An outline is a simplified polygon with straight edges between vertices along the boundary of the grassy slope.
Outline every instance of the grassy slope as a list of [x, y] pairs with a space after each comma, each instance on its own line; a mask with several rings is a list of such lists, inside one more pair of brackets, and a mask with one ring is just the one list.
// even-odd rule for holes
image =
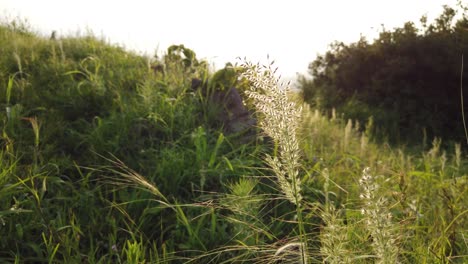
[[[0, 158], [0, 259], [7, 262], [136, 263], [144, 261], [181, 263], [191, 260], [195, 263], [240, 261], [270, 263], [281, 246], [297, 240], [307, 240], [309, 261], [370, 262], [379, 254], [379, 241], [387, 242], [392, 239], [401, 262], [462, 262], [467, 253], [466, 160], [459, 154], [442, 152], [435, 141], [433, 147], [420, 155], [408, 155], [403, 151], [372, 143], [369, 135], [358, 133], [351, 123], [338, 118], [330, 119], [306, 109], [300, 128], [301, 170], [303, 202], [299, 211], [292, 208], [281, 192], [261, 159], [268, 148], [259, 142], [241, 145], [235, 136], [224, 136], [200, 95], [188, 90], [192, 76], [203, 78], [204, 69], [189, 67], [176, 59], [152, 60], [130, 53], [92, 37], [70, 37], [51, 40], [38, 37], [20, 26], [0, 25], [0, 105], [0, 121], [2, 130]], [[359, 196], [373, 186], [379, 185], [370, 202]], [[166, 74], [154, 73], [148, 65], [157, 63], [165, 64]], [[362, 181], [364, 167], [371, 167], [372, 180]], [[361, 213], [361, 209], [381, 215], [380, 220]], [[388, 229], [388, 234], [379, 234], [372, 224]], [[301, 214], [302, 223], [297, 225], [297, 213]], [[300, 226], [308, 237], [301, 236]]]

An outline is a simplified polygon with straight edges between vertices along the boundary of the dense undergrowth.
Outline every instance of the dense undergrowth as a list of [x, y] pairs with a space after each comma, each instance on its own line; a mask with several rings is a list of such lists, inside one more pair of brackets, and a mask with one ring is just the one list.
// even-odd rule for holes
[[246, 140], [243, 134], [225, 135], [217, 117], [217, 111], [202, 92], [190, 90], [192, 78], [201, 79], [216, 90], [219, 83], [204, 61], [199, 61], [193, 52], [182, 46], [172, 46], [163, 58], [149, 58], [132, 53], [91, 36], [47, 39], [34, 34], [21, 23], [0, 25], [0, 121], [2, 129], [0, 151], [0, 261], [10, 263], [321, 263], [463, 263], [467, 258], [468, 217], [466, 204], [467, 188], [467, 163], [459, 144], [452, 153], [445, 152], [437, 139], [420, 154], [408, 155], [405, 150], [372, 143], [372, 121], [367, 124], [367, 132], [360, 132], [360, 125], [332, 115], [331, 119], [292, 98], [285, 90], [279, 89], [271, 68], [245, 62], [241, 67], [244, 86], [250, 87], [243, 94], [248, 105], [257, 109], [259, 131], [258, 138]]

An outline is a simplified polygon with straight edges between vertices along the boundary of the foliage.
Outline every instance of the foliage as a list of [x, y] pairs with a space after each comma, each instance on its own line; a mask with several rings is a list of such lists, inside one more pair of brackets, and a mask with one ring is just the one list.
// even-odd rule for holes
[[[0, 60], [0, 104], [4, 110], [0, 112], [2, 168], [0, 258], [8, 262], [18, 258], [22, 262], [62, 261], [67, 262], [122, 262], [155, 259], [170, 259], [177, 252], [187, 249], [207, 250], [230, 239], [226, 229], [231, 225], [217, 225], [217, 212], [208, 217], [200, 217], [196, 228], [192, 226], [191, 219], [209, 212], [210, 208], [184, 207], [185, 202], [198, 202], [204, 200], [209, 192], [227, 190], [230, 183], [236, 176], [252, 174], [260, 161], [250, 157], [262, 147], [254, 144], [238, 146], [235, 136], [224, 136], [219, 125], [209, 125], [200, 95], [189, 91], [191, 79], [210, 75], [205, 61], [198, 61], [194, 52], [181, 45], [169, 47], [167, 54], [161, 59], [138, 56], [91, 36], [42, 38], [28, 32], [27, 28], [9, 24], [0, 26], [0, 44], [2, 56]], [[158, 186], [166, 205], [144, 190], [127, 188], [132, 185], [123, 175], [129, 167], [148, 177], [142, 179]], [[225, 233], [221, 236], [208, 235], [212, 240], [199, 241], [210, 232]], [[156, 65], [162, 65], [162, 71], [156, 71]], [[194, 253], [180, 253], [186, 257]], [[121, 163], [113, 162], [118, 157]], [[188, 235], [194, 239], [185, 240]]]
[[[378, 38], [371, 43], [362, 37], [358, 42], [347, 44], [340, 42], [333, 43], [327, 53], [319, 56], [309, 66], [309, 72], [313, 79], [300, 78], [300, 85], [305, 101], [322, 109], [330, 109], [335, 106], [347, 118], [356, 119], [363, 123], [373, 115], [377, 138], [387, 138], [393, 143], [402, 143], [419, 144], [424, 131], [428, 138], [441, 137], [449, 141], [462, 142], [464, 138], [462, 111], [460, 97], [460, 70], [462, 54], [468, 54], [468, 19], [465, 12], [459, 20], [455, 21], [456, 11], [446, 6], [443, 13], [431, 24], [427, 24], [426, 16], [421, 18], [421, 30], [412, 22], [405, 23], [402, 27], [389, 30], [383, 28]], [[466, 70], [463, 74], [463, 84], [468, 82]]]
[[[455, 144], [453, 153], [443, 151], [440, 140], [434, 140], [431, 149], [419, 155], [408, 155], [405, 150], [373, 143], [372, 118], [366, 126], [367, 131], [361, 132], [359, 123], [332, 114], [331, 119], [293, 98], [288, 91], [280, 89], [271, 65], [261, 66], [246, 62], [239, 67], [228, 66], [213, 75], [193, 51], [181, 45], [171, 46], [163, 58], [141, 57], [91, 36], [42, 38], [17, 25], [0, 26], [0, 76], [0, 262], [17, 263], [346, 263], [392, 262], [462, 263], [468, 254], [466, 245], [468, 210], [465, 203], [468, 165], [461, 146]], [[210, 119], [217, 115], [216, 110], [210, 109], [203, 94], [189, 89], [193, 78], [201, 79], [209, 86], [219, 89], [236, 82], [251, 99], [248, 105], [256, 107], [256, 114], [265, 133], [246, 143], [236, 135], [224, 135], [220, 125]]]

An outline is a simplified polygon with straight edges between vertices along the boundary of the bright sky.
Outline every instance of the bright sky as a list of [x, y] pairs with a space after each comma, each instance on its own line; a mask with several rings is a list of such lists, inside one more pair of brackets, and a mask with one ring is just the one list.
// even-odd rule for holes
[[183, 44], [196, 52], [198, 58], [204, 58], [218, 67], [223, 67], [226, 62], [237, 62], [236, 57], [246, 57], [254, 62], [266, 62], [267, 53], [274, 60], [279, 72], [286, 77], [295, 77], [296, 72], [305, 73], [310, 62], [320, 53], [324, 53], [328, 45], [335, 40], [349, 42], [357, 41], [362, 34], [372, 41], [383, 23], [387, 29], [402, 26], [405, 21], [419, 22], [419, 17], [427, 14], [430, 22], [442, 12], [442, 5], [447, 4], [452, 7], [456, 7], [456, 0], [315, 0], [239, 0], [235, 1], [211, 0], [135, 0], [129, 1], [81, 0], [77, 1], [55, 0], [0, 0], [0, 17], [19, 17], [28, 20], [34, 29], [49, 35], [54, 30], [63, 35], [74, 34], [79, 31], [85, 33], [88, 28], [98, 37], [103, 36], [111, 42], [151, 55], [158, 47], [160, 52], [166, 50], [171, 44]]

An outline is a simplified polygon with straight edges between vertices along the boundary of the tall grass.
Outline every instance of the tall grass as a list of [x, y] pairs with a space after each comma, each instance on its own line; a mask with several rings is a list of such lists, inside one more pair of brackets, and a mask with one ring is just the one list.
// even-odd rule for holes
[[[308, 122], [314, 123], [313, 131], [319, 134], [323, 133], [328, 139], [335, 134], [338, 138], [330, 144], [336, 153], [324, 155], [323, 150], [310, 152], [314, 157], [314, 167], [330, 166], [333, 174], [338, 169], [341, 175], [333, 177], [333, 183], [342, 194], [335, 194], [335, 199], [344, 199], [343, 209], [337, 210], [334, 204], [340, 200], [332, 201], [329, 196], [329, 183], [331, 179], [328, 168], [324, 185], [325, 205], [318, 204], [322, 224], [320, 252], [323, 261], [336, 263], [364, 261], [372, 259], [379, 263], [396, 263], [419, 258], [411, 253], [411, 245], [404, 243], [411, 232], [421, 232], [418, 221], [414, 222], [415, 201], [408, 205], [408, 196], [429, 197], [447, 205], [445, 209], [438, 207], [437, 212], [446, 211], [446, 216], [430, 216], [429, 225], [435, 228], [439, 225], [445, 226], [442, 232], [446, 238], [442, 240], [436, 236], [431, 238], [439, 251], [432, 256], [424, 256], [428, 259], [443, 261], [459, 260], [466, 257], [466, 252], [459, 255], [459, 247], [466, 243], [465, 234], [458, 238], [455, 233], [446, 234], [450, 228], [454, 232], [452, 225], [459, 221], [463, 222], [461, 232], [466, 234], [466, 206], [461, 206], [454, 212], [455, 206], [452, 194], [460, 199], [466, 194], [465, 183], [445, 187], [448, 159], [446, 153], [440, 153], [440, 140], [435, 139], [432, 148], [423, 156], [423, 163], [419, 166], [399, 150], [394, 154], [392, 149], [384, 150], [381, 156], [377, 155], [379, 146], [369, 142], [371, 119], [364, 134], [360, 129], [360, 125], [349, 120], [342, 124], [342, 132], [327, 133], [321, 130], [326, 127], [317, 123], [321, 118], [319, 113], [301, 115], [298, 107], [287, 97], [287, 90], [280, 89], [271, 66], [263, 66], [246, 63], [242, 65], [245, 70], [244, 75], [254, 88], [248, 94], [261, 114], [260, 126], [273, 140], [277, 149], [276, 156], [266, 156], [266, 164], [270, 166], [275, 174], [279, 187], [286, 199], [296, 206], [296, 213], [301, 245], [314, 240], [313, 234], [304, 232], [305, 222], [302, 217], [303, 210], [309, 205], [316, 203], [312, 200], [304, 200], [299, 173], [299, 159], [301, 151], [297, 138], [301, 120], [305, 124], [304, 128], [311, 126]], [[435, 193], [426, 193], [410, 182], [419, 180], [405, 175], [417, 174], [417, 168], [423, 168], [433, 175], [434, 171], [439, 171], [435, 180], [432, 175], [425, 179], [427, 188], [431, 188]], [[368, 249], [361, 247], [353, 250], [350, 241], [355, 240], [350, 233], [369, 234]], [[301, 136], [306, 137], [301, 141], [307, 144], [317, 144], [317, 137], [307, 135], [308, 131], [303, 129]], [[316, 261], [321, 258], [310, 252], [302, 254], [301, 262]], [[466, 176], [451, 168], [451, 179], [458, 178], [464, 183]], [[340, 217], [340, 211], [361, 210], [362, 215], [348, 214], [346, 218]], [[459, 164], [460, 146], [456, 144], [453, 162]], [[372, 166], [383, 175], [375, 176], [371, 175], [368, 165]], [[338, 160], [327, 164], [323, 159], [332, 158], [338, 154]], [[305, 252], [305, 248], [300, 247], [299, 252]], [[335, 118], [331, 120], [325, 122], [337, 122]], [[446, 187], [452, 189], [448, 195]], [[409, 191], [409, 184], [415, 189]], [[446, 219], [439, 223], [439, 217]], [[350, 180], [356, 176], [354, 183]], [[384, 157], [387, 164], [382, 163]], [[318, 162], [317, 156], [322, 157]]]
[[[440, 149], [440, 140], [434, 140], [432, 148], [419, 155], [409, 155], [400, 150], [372, 143], [366, 134], [350, 128], [349, 122], [333, 119], [329, 121], [319, 113], [308, 114], [305, 125], [315, 136], [302, 142], [307, 150], [306, 157], [314, 166], [327, 168], [329, 177], [333, 183], [334, 201], [340, 203], [344, 210], [346, 218], [340, 218], [348, 235], [339, 241], [346, 241], [346, 250], [342, 251], [346, 256], [351, 250], [353, 262], [363, 259], [376, 259], [376, 261], [394, 263], [396, 258], [403, 263], [409, 263], [415, 261], [436, 262], [451, 262], [462, 263], [467, 253], [465, 249], [467, 226], [466, 206], [459, 203], [466, 192], [466, 162], [460, 162], [460, 145], [456, 144], [453, 156]], [[351, 139], [345, 151], [340, 145], [349, 140], [346, 133], [352, 133]], [[341, 134], [334, 131], [339, 127], [345, 133]], [[338, 126], [330, 130], [330, 125], [334, 122]], [[363, 138], [365, 138], [365, 148], [363, 148]], [[329, 216], [323, 219], [327, 223]], [[326, 227], [322, 231], [330, 231]], [[372, 169], [366, 169], [370, 165]], [[362, 210], [362, 215], [358, 214]], [[452, 227], [456, 223], [457, 227]]]
[[[278, 182], [279, 187], [286, 199], [294, 205], [296, 209], [296, 214], [299, 231], [299, 258], [301, 263], [307, 263], [308, 258], [306, 254], [307, 242], [305, 227], [304, 227], [302, 198], [301, 189], [300, 166], [300, 154], [299, 143], [297, 137], [297, 131], [300, 125], [301, 109], [288, 99], [289, 87], [281, 88], [279, 84], [279, 79], [275, 78], [271, 65], [265, 66], [255, 65], [249, 62], [246, 62], [240, 66], [244, 69], [242, 77], [246, 78], [251, 84], [251, 89], [247, 92], [247, 96], [252, 99], [260, 118], [260, 127], [264, 130], [265, 134], [273, 139], [277, 151], [274, 156], [267, 154], [265, 160], [267, 164], [275, 175]], [[279, 249], [277, 253], [282, 253]]]
[[[464, 263], [467, 257], [468, 211], [465, 200], [467, 193], [467, 164], [464, 148], [459, 143], [451, 149], [442, 149], [440, 140], [432, 140], [432, 146], [418, 154], [374, 142], [371, 119], [363, 132], [361, 124], [341, 118], [335, 111], [330, 117], [296, 100], [292, 92], [281, 87], [272, 65], [263, 66], [244, 62], [241, 82], [250, 86], [245, 95], [246, 105], [254, 107], [261, 132], [256, 140], [245, 144], [235, 135], [224, 135], [222, 127], [209, 118], [217, 114], [215, 109], [207, 109], [206, 98], [190, 90], [191, 77], [210, 82], [212, 74], [204, 62], [197, 59], [194, 53], [182, 46], [175, 46], [162, 58], [142, 57], [89, 35], [48, 38], [38, 37], [20, 25], [0, 26], [0, 97], [0, 262], [15, 263], [373, 263]], [[165, 71], [153, 72], [153, 65], [159, 65]], [[212, 89], [216, 89], [216, 83], [208, 83]]]

